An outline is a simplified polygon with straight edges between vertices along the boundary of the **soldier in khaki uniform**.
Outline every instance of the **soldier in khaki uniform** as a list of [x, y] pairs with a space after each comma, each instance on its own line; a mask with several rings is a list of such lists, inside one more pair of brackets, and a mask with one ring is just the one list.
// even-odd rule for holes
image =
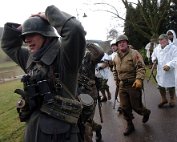
[[145, 77], [145, 67], [142, 56], [141, 57], [140, 53], [133, 49], [128, 45], [129, 41], [126, 35], [120, 35], [117, 39], [116, 46], [117, 44], [118, 48], [117, 54], [113, 60], [113, 63], [116, 70], [114, 70], [114, 75], [118, 74], [117, 75], [117, 79], [119, 82], [119, 94], [122, 110], [122, 112], [127, 123], [127, 127], [124, 133], [122, 133], [126, 136], [130, 134], [135, 130], [134, 125], [132, 121], [134, 118], [132, 113], [132, 109], [133, 110], [140, 115], [144, 115], [143, 116], [142, 122], [145, 123], [149, 120], [150, 110], [146, 109], [143, 105], [142, 100], [142, 93], [143, 81]]

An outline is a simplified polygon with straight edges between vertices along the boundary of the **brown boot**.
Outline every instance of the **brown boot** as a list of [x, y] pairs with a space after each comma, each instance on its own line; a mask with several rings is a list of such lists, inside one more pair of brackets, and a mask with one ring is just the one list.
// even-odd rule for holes
[[107, 101], [107, 97], [106, 96], [105, 91], [101, 91], [103, 97], [102, 97], [100, 101], [102, 102], [106, 102]]
[[147, 110], [145, 114], [143, 116], [142, 122], [145, 123], [149, 120], [149, 115], [150, 117], [151, 111], [149, 110]]
[[174, 107], [176, 103], [175, 89], [174, 87], [170, 88], [169, 89], [170, 98], [169, 105], [170, 107]]
[[[101, 135], [102, 126], [101, 125], [97, 123], [93, 120], [92, 125], [93, 131], [97, 132], [96, 133], [96, 142], [101, 142], [102, 140], [102, 133]], [[85, 142], [85, 141], [84, 140], [84, 142]]]
[[134, 125], [132, 121], [127, 121], [127, 127], [124, 133], [123, 132], [124, 136], [128, 136], [129, 135], [133, 132], [135, 131]]
[[160, 104], [158, 104], [158, 107], [161, 108], [166, 104], [168, 103], [168, 101], [166, 97], [166, 91], [165, 90], [161, 90], [160, 88], [161, 100]]
[[111, 100], [111, 94], [109, 90], [109, 89], [110, 88], [106, 89], [108, 100]]
[[168, 101], [166, 100], [162, 100], [158, 105], [159, 108], [162, 108], [164, 105], [168, 103]]

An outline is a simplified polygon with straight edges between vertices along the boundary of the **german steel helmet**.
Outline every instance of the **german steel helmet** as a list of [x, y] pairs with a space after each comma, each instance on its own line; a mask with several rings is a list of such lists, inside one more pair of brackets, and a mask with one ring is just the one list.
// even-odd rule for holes
[[25, 35], [35, 33], [37, 33], [47, 37], [58, 37], [56, 33], [55, 32], [54, 28], [45, 20], [37, 16], [33, 17], [31, 17], [25, 21], [22, 25], [22, 33], [21, 35], [22, 39], [23, 39]]
[[99, 44], [97, 43], [87, 43], [86, 48], [92, 48], [96, 47], [101, 48]]
[[124, 40], [128, 41], [128, 37], [125, 35], [119, 35], [117, 39], [116, 38], [116, 43], [118, 43], [120, 41]]

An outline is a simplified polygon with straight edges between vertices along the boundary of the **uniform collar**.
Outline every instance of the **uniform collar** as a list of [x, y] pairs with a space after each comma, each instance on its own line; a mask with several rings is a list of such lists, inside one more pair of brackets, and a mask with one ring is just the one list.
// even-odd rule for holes
[[[56, 41], [58, 42], [53, 42], [48, 46], [51, 46], [48, 50], [41, 58], [39, 62], [41, 62], [47, 65], [51, 65], [55, 59], [59, 52], [60, 44], [58, 40]], [[30, 55], [27, 62], [26, 69], [28, 69], [34, 61], [33, 62], [32, 55]]]
[[123, 57], [127, 55], [130, 51], [130, 47], [128, 45], [127, 51], [125, 53], [121, 52], [118, 50], [117, 52], [121, 58], [122, 57]]

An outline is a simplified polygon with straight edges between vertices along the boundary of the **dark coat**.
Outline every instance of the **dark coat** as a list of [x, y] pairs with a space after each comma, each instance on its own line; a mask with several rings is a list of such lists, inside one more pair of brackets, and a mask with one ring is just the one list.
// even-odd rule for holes
[[93, 44], [88, 44], [87, 47], [88, 51], [85, 52], [85, 55], [82, 61], [82, 63], [79, 71], [78, 84], [78, 92], [79, 94], [83, 93], [88, 94], [96, 101], [97, 101], [98, 95], [95, 82], [95, 68], [98, 62], [100, 62], [101, 58], [104, 56], [104, 52], [101, 47], [99, 47]]
[[[49, 45], [50, 47], [46, 53], [41, 57], [40, 62], [47, 66], [52, 66], [52, 65], [56, 66], [57, 71], [60, 75], [61, 81], [65, 84], [72, 94], [75, 94], [76, 90], [78, 70], [81, 64], [82, 59], [84, 55], [85, 47], [85, 32], [79, 21], [78, 22], [75, 18], [68, 14], [60, 11], [59, 9], [54, 6], [48, 6], [45, 12], [47, 18], [50, 24], [55, 27], [58, 33], [61, 37], [61, 41], [51, 42]], [[69, 124], [41, 113], [39, 110], [35, 110], [27, 123], [26, 132], [25, 136], [26, 142], [38, 142], [42, 141], [49, 142], [53, 142], [52, 139], [56, 139], [57, 142], [61, 141], [64, 142], [78, 142], [77, 136], [78, 130], [77, 126]], [[5, 53], [24, 70], [24, 72], [28, 74], [35, 66], [31, 66], [36, 63], [34, 63], [29, 52], [28, 52], [27, 48], [22, 48], [22, 41], [20, 37], [21, 33], [22, 32], [15, 29], [20, 25], [15, 23], [5, 23], [4, 30], [2, 38], [1, 46]], [[69, 97], [66, 91], [62, 90], [62, 96]], [[68, 135], [69, 133], [69, 138], [73, 139], [68, 139]], [[48, 136], [44, 134], [49, 134]]]

